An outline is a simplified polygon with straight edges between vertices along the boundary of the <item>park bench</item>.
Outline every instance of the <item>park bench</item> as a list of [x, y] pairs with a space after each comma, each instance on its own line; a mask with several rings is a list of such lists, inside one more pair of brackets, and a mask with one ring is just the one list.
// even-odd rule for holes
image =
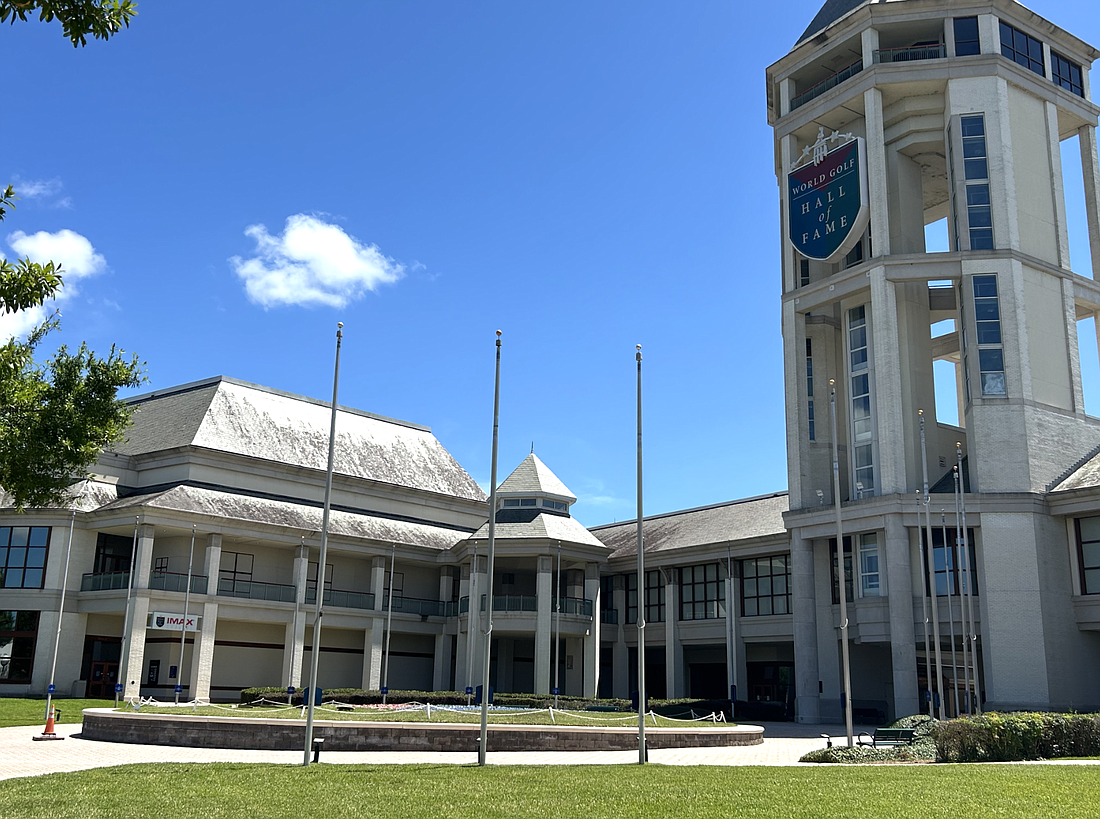
[[872, 736], [864, 732], [860, 733], [858, 740], [859, 745], [874, 747], [889, 747], [903, 745], [911, 745], [915, 738], [915, 728], [877, 728]]

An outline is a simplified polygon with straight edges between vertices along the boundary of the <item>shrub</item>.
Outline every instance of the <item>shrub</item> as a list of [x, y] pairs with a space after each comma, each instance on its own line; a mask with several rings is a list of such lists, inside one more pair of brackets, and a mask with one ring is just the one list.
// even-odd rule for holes
[[937, 722], [926, 715], [912, 715], [898, 720], [886, 727], [895, 728], [914, 728], [914, 744], [889, 747], [854, 746], [850, 748], [845, 745], [841, 745], [809, 752], [800, 759], [801, 762], [826, 763], [923, 762], [936, 761], [937, 748], [933, 735]]
[[1100, 754], [1100, 714], [1069, 714], [1022, 712], [1005, 713], [991, 712], [979, 716], [959, 718], [938, 724], [934, 732], [938, 758], [943, 761], [959, 762], [1014, 761], [1071, 756], [1092, 756]]

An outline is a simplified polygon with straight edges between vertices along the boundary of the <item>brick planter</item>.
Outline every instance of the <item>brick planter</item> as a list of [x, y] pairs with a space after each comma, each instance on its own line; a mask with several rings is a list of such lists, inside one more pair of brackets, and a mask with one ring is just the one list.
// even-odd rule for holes
[[[148, 714], [117, 712], [110, 709], [85, 709], [81, 736], [87, 739], [124, 743], [255, 750], [301, 750], [305, 745], [305, 720]], [[324, 738], [324, 751], [477, 751], [481, 727], [475, 724], [358, 722], [314, 720], [314, 736]], [[500, 725], [488, 727], [489, 751], [552, 751], [637, 750], [637, 726], [628, 728], [531, 726]], [[741, 725], [709, 728], [646, 728], [646, 738], [649, 749], [734, 746], [762, 744], [763, 727]]]

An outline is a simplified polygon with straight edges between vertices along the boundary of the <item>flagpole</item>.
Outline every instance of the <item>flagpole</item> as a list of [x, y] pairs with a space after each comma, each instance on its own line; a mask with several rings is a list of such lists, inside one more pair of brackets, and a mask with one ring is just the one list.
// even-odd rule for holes
[[555, 690], [554, 699], [554, 708], [558, 707], [558, 699], [560, 691], [560, 622], [561, 608], [560, 604], [561, 590], [561, 543], [559, 539], [557, 553], [557, 572], [555, 602], [556, 610], [556, 628], [554, 658], [554, 686]]
[[929, 559], [926, 564], [930, 586], [933, 638], [938, 688], [940, 692], [939, 703], [936, 710], [940, 720], [944, 718], [943, 710], [945, 698], [942, 689], [943, 673], [942, 656], [939, 638], [938, 593], [935, 581], [934, 564], [934, 551], [930, 513], [930, 501], [927, 468], [925, 429], [923, 409], [919, 409], [923, 486], [923, 501], [925, 516], [925, 527]]
[[185, 590], [185, 602], [181, 635], [179, 665], [177, 673], [177, 681], [175, 687], [175, 704], [178, 705], [182, 688], [184, 663], [185, 641], [187, 630], [187, 620], [189, 605], [189, 600], [193, 562], [194, 547], [196, 534], [196, 524], [193, 524], [191, 537], [187, 578]]
[[[962, 624], [962, 649], [964, 669], [964, 701], [966, 713], [972, 714], [972, 699], [970, 685], [970, 674], [968, 637], [970, 629], [966, 606], [966, 596], [967, 586], [965, 577], [963, 577], [960, 587], [961, 602], [960, 609]], [[958, 467], [952, 467], [955, 498], [955, 514], [956, 518], [955, 535], [956, 554], [958, 555], [962, 550], [960, 510], [960, 477]]]
[[[133, 578], [140, 521], [139, 517], [135, 515], [135, 525], [132, 544], [130, 568], [128, 579], [126, 603], [124, 618], [123, 646], [125, 647], [125, 654], [121, 668], [121, 672], [116, 680], [115, 701], [115, 707], [118, 708], [119, 698], [119, 691], [117, 687], [120, 682], [125, 687], [125, 681], [128, 677], [132, 635], [132, 621], [129, 609], [133, 587]], [[140, 686], [139, 688], [139, 701], [140, 699]]]
[[339, 367], [343, 323], [339, 321], [336, 336], [336, 345], [328, 454], [326, 474], [318, 570], [319, 581], [316, 596], [315, 616], [312, 639], [311, 666], [309, 681], [303, 767], [310, 765], [310, 753], [313, 739], [314, 706], [318, 687], [318, 675], [323, 608], [325, 570], [327, 558], [327, 545], [330, 513], [336, 431]]
[[[923, 631], [925, 654], [926, 675], [928, 687], [927, 692], [928, 715], [933, 718], [933, 682], [932, 653], [929, 630], [928, 596], [922, 593], [921, 598], [922, 603]], [[918, 542], [921, 564], [921, 572], [927, 579], [926, 560], [925, 551], [918, 535]], [[920, 490], [916, 490], [917, 502], [917, 514], [918, 534], [920, 529], [920, 522], [923, 506], [920, 496]]]
[[830, 379], [830, 402], [832, 433], [833, 483], [837, 550], [838, 580], [841, 627], [841, 643], [844, 695], [844, 713], [848, 748], [853, 746], [853, 718], [851, 696], [850, 660], [848, 640], [847, 587], [844, 566], [844, 555], [843, 532], [838, 450], [836, 395], [835, 379]]
[[941, 509], [941, 532], [945, 550], [945, 563], [948, 569], [947, 576], [947, 595], [949, 622], [949, 636], [951, 648], [951, 681], [956, 717], [960, 715], [957, 681], [957, 664], [955, 642], [953, 606], [953, 587], [957, 577], [958, 569], [957, 562], [953, 565], [947, 562], [947, 557], [951, 554], [946, 547], [948, 543], [946, 521], [944, 510]]
[[480, 767], [486, 765], [488, 733], [487, 727], [491, 654], [493, 598], [493, 582], [495, 547], [495, 528], [497, 485], [497, 463], [498, 441], [501, 346], [501, 330], [496, 330], [496, 357], [493, 428], [491, 466], [489, 515], [488, 524], [486, 629], [484, 635], [482, 677], [481, 720], [478, 763]]
[[[295, 648], [288, 669], [287, 690], [288, 706], [292, 704], [293, 695], [290, 689], [294, 687], [294, 673], [295, 667], [294, 656], [297, 652], [297, 621], [302, 602], [301, 598], [304, 597], [304, 590], [308, 582], [308, 566], [304, 566], [299, 576], [297, 587], [295, 591], [295, 601], [292, 619], [292, 631]], [[305, 535], [301, 535], [299, 554], [299, 565], [306, 552], [305, 541]]]
[[974, 618], [973, 603], [972, 569], [966, 522], [965, 491], [961, 446], [961, 442], [957, 442], [957, 453], [960, 488], [959, 496], [960, 502], [962, 537], [965, 557], [964, 564], [966, 571], [967, 606], [971, 629], [970, 640], [970, 655], [973, 666], [974, 694], [974, 712], [981, 714], [981, 699], [977, 659], [977, 638], [976, 623]]
[[53, 656], [49, 681], [47, 690], [46, 713], [45, 719], [48, 720], [51, 713], [52, 701], [55, 689], [55, 676], [60, 644], [60, 639], [66, 594], [72, 542], [75, 523], [76, 512], [83, 494], [87, 487], [87, 480], [85, 486], [75, 500], [72, 511], [65, 557], [62, 572], [62, 579], [58, 617], [58, 622], [55, 636]]

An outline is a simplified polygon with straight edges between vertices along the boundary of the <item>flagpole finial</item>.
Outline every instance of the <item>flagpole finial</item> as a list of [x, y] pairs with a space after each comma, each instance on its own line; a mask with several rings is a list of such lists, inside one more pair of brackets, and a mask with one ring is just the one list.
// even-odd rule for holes
[[923, 409], [918, 409], [918, 414], [919, 416], [923, 416], [924, 414]]
[[501, 345], [501, 341], [502, 331], [498, 329], [496, 332], [496, 346], [499, 348]]
[[640, 344], [636, 344], [636, 359], [639, 363], [642, 359], [641, 350], [642, 348]]

